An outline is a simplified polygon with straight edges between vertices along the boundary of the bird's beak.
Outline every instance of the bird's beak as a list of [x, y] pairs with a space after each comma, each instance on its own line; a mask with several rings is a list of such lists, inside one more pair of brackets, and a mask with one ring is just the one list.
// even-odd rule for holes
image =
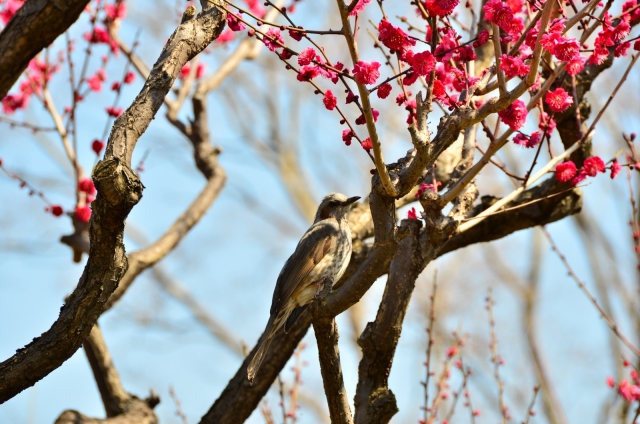
[[346, 206], [350, 205], [354, 203], [361, 198], [358, 196], [353, 196], [355, 197], [351, 197], [346, 200], [345, 205]]

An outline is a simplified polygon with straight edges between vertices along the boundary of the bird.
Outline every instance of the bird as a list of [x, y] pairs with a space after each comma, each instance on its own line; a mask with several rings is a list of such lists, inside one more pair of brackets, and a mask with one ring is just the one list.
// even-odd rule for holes
[[258, 348], [247, 369], [248, 381], [253, 381], [275, 334], [283, 327], [287, 334], [299, 317], [324, 287], [324, 281], [338, 281], [344, 273], [350, 261], [352, 250], [351, 233], [348, 221], [348, 214], [360, 197], [348, 197], [340, 193], [330, 193], [324, 197], [319, 206], [313, 223], [300, 240], [294, 252], [285, 263], [278, 277], [273, 296], [269, 319], [262, 337], [258, 343]]

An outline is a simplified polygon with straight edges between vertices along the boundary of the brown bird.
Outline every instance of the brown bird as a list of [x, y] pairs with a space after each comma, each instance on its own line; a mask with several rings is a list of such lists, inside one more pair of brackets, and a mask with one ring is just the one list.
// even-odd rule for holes
[[350, 260], [352, 249], [351, 234], [347, 218], [352, 206], [360, 197], [349, 198], [339, 193], [332, 193], [324, 197], [318, 208], [313, 225], [308, 229], [299, 242], [294, 253], [289, 257], [279, 275], [273, 296], [270, 317], [256, 352], [247, 369], [247, 375], [250, 382], [254, 379], [275, 334], [283, 326], [286, 334], [298, 318], [324, 287], [324, 281], [338, 281], [344, 273]]

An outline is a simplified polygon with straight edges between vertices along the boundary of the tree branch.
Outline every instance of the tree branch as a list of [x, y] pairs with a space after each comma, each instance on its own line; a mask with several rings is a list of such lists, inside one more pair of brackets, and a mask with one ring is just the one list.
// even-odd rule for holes
[[61, 310], [59, 317], [52, 327], [14, 355], [0, 364], [0, 403], [6, 401], [43, 378], [69, 358], [81, 345], [102, 312], [105, 304], [118, 285], [128, 268], [128, 264], [122, 239], [126, 217], [141, 197], [143, 186], [130, 165], [132, 153], [139, 138], [145, 131], [158, 110], [184, 64], [201, 51], [221, 33], [225, 23], [225, 14], [216, 6], [203, 1], [204, 10], [197, 19], [180, 25], [174, 32], [165, 46], [141, 91], [132, 104], [114, 123], [103, 159], [94, 168], [93, 179], [98, 192], [96, 200], [92, 204], [93, 212], [90, 224], [90, 255], [78, 285]]
[[81, 13], [89, 2], [89, 0], [62, 0], [58, 1], [40, 0], [27, 0], [12, 18], [0, 33], [0, 89], [0, 99], [4, 98], [26, 68], [30, 60], [44, 48], [50, 45], [57, 37], [63, 33], [77, 20]]
[[[322, 378], [329, 408], [331, 422], [338, 424], [352, 424], [353, 420], [349, 405], [347, 394], [344, 384], [338, 344], [339, 335], [337, 325], [334, 317], [327, 317], [320, 313], [323, 308], [322, 298], [315, 301], [312, 311], [314, 332], [317, 340], [319, 357], [321, 369]], [[328, 293], [331, 289], [331, 284], [325, 284], [325, 289], [322, 294]]]

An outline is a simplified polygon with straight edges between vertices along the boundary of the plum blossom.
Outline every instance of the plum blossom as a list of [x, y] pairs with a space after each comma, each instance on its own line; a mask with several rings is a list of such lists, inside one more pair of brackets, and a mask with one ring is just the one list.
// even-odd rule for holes
[[386, 19], [382, 19], [378, 26], [378, 39], [387, 47], [398, 52], [403, 52], [412, 46], [415, 46], [416, 42], [407, 35], [403, 30], [390, 24]]
[[562, 88], [560, 87], [555, 90], [547, 92], [545, 96], [545, 101], [553, 112], [564, 112], [567, 108], [573, 104], [573, 98]]
[[571, 160], [556, 165], [555, 175], [555, 179], [561, 182], [566, 182], [572, 179], [576, 174], [577, 170], [576, 166]]
[[337, 99], [333, 94], [331, 90], [327, 90], [324, 95], [323, 100], [324, 106], [325, 104], [326, 109], [331, 110], [329, 111], [334, 110], [337, 104]]
[[366, 62], [360, 61], [355, 64], [353, 71], [354, 76], [357, 83], [362, 84], [374, 84], [379, 77], [380, 73], [379, 69], [381, 65], [376, 61]]
[[265, 45], [270, 51], [274, 52], [283, 45], [284, 45], [284, 41], [281, 34], [280, 29], [271, 27], [266, 33], [262, 40]]
[[503, 122], [508, 125], [512, 130], [516, 131], [522, 127], [525, 124], [528, 111], [527, 110], [526, 106], [522, 100], [517, 99], [510, 105], [505, 109], [497, 113], [502, 121]]

